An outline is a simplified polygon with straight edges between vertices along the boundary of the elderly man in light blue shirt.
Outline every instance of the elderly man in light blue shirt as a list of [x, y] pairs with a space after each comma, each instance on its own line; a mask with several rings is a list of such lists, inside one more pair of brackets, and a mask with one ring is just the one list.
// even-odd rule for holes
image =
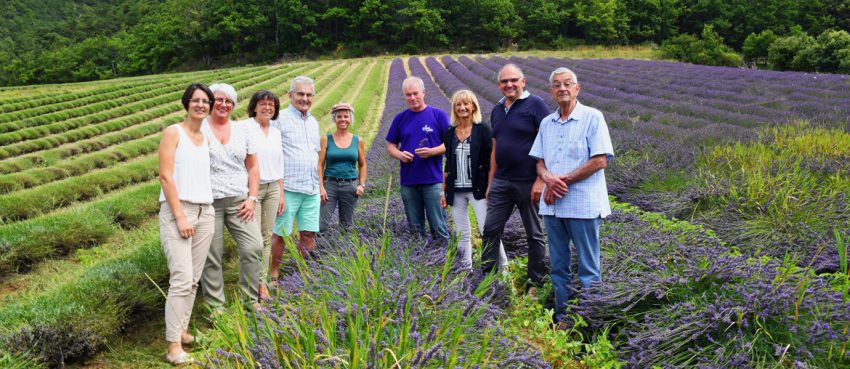
[[582, 105], [577, 99], [581, 87], [574, 72], [566, 68], [557, 68], [550, 76], [550, 94], [559, 106], [557, 111], [543, 119], [529, 155], [537, 160], [537, 172], [546, 185], [539, 212], [544, 218], [550, 253], [551, 275], [555, 291], [555, 320], [563, 323], [566, 316], [566, 306], [572, 295], [572, 282], [570, 240], [575, 245], [578, 264], [578, 277], [583, 288], [588, 288], [601, 280], [599, 233], [600, 220], [611, 213], [604, 171], [613, 156], [613, 149], [605, 119], [599, 110]]

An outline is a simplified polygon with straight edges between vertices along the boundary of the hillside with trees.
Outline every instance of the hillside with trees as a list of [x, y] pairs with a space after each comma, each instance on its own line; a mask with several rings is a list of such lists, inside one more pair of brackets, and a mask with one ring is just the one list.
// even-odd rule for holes
[[[739, 51], [780, 69], [795, 66], [797, 70], [842, 71], [840, 61], [820, 59], [850, 58], [850, 37], [842, 37], [850, 27], [850, 0], [768, 0], [746, 1], [694, 0], [395, 0], [334, 1], [276, 0], [220, 1], [157, 0], [145, 2], [94, 0], [75, 2], [62, 1], [4, 0], [0, 5], [4, 17], [0, 18], [0, 85], [14, 85], [82, 81], [162, 72], [270, 62], [283, 58], [332, 56], [349, 57], [381, 54], [441, 51], [464, 52], [488, 52], [508, 48], [533, 49], [563, 48], [578, 44], [662, 44], [670, 40], [668, 56], [688, 61], [709, 64], [741, 63], [728, 55]], [[797, 53], [784, 52], [790, 43], [807, 40], [802, 34], [813, 39], [824, 38], [824, 44], [802, 56], [792, 63]], [[772, 58], [765, 59], [772, 42], [781, 39]], [[676, 54], [705, 54], [691, 60]], [[836, 50], [828, 55], [822, 49]]]

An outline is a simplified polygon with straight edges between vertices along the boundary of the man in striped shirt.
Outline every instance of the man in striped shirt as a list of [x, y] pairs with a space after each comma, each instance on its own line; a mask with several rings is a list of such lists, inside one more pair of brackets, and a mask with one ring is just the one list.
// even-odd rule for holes
[[539, 207], [547, 232], [550, 257], [551, 275], [555, 291], [555, 321], [563, 322], [566, 316], [566, 306], [572, 295], [572, 285], [570, 240], [575, 245], [578, 264], [578, 275], [582, 288], [589, 288], [595, 283], [601, 281], [599, 234], [600, 220], [611, 213], [604, 173], [604, 169], [613, 158], [613, 148], [604, 117], [599, 110], [581, 104], [577, 99], [580, 89], [575, 73], [566, 68], [557, 68], [550, 76], [550, 94], [559, 106], [557, 111], [543, 119], [529, 155], [537, 160], [537, 172], [546, 185]]
[[320, 150], [319, 122], [309, 112], [313, 102], [314, 92], [314, 81], [307, 76], [298, 76], [293, 79], [288, 95], [291, 103], [288, 107], [280, 111], [278, 119], [271, 121], [271, 125], [280, 130], [284, 167], [284, 192], [285, 210], [275, 221], [272, 239], [272, 261], [269, 274], [272, 281], [278, 277], [278, 269], [284, 249], [283, 236], [291, 234], [294, 221], [297, 221], [299, 233], [298, 249], [305, 258], [315, 247], [315, 235], [319, 230], [320, 199], [318, 175], [318, 154]]

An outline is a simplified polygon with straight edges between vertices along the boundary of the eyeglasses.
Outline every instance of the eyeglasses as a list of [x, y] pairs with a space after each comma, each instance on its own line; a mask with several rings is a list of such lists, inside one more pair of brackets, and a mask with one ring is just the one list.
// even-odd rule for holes
[[268, 101], [263, 101], [265, 102], [259, 102], [257, 105], [261, 107], [274, 107], [276, 103]]
[[199, 98], [194, 98], [189, 100], [190, 103], [198, 105], [204, 105], [209, 106], [210, 102], [210, 100]]
[[216, 104], [222, 104], [228, 106], [233, 106], [234, 104], [234, 102], [232, 100], [224, 98], [218, 97], [219, 98], [215, 98], [214, 100]]
[[309, 99], [314, 97], [314, 94], [312, 93], [298, 92], [292, 92], [294, 95], [300, 98], [304, 98], [305, 97]]
[[520, 77], [518, 78], [509, 78], [501, 79], [498, 81], [499, 83], [504, 85], [509, 83], [516, 83], [525, 77]]
[[555, 82], [551, 84], [551, 88], [556, 90], [561, 88], [562, 87], [569, 89], [578, 84], [576, 83], [571, 81], [568, 81], [564, 82]]

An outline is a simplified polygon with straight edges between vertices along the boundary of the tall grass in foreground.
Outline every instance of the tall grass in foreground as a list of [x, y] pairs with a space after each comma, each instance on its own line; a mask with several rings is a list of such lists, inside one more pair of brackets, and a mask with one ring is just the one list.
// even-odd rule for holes
[[[507, 335], [496, 319], [502, 312], [487, 301], [495, 276], [477, 277], [455, 271], [453, 253], [447, 253], [446, 249], [405, 233], [399, 227], [383, 235], [380, 225], [369, 223], [347, 234], [325, 236], [320, 246], [324, 254], [307, 262], [296, 255], [276, 290], [275, 302], [261, 311], [246, 313], [239, 308], [220, 317], [215, 323], [210, 346], [204, 357], [206, 366], [217, 368], [531, 368], [548, 368], [534, 349]], [[384, 211], [372, 209], [369, 214], [377, 215]], [[290, 254], [297, 254], [290, 244]], [[380, 222], [380, 216], [374, 216], [373, 220]]]
[[850, 229], [848, 198], [850, 187], [850, 135], [842, 129], [817, 128], [800, 123], [769, 128], [762, 130], [759, 141], [719, 146], [707, 150], [697, 160], [698, 173], [693, 211], [696, 217], [718, 231], [723, 239], [739, 247], [745, 254], [753, 256], [766, 255], [779, 258], [789, 255], [795, 256], [801, 266], [812, 265], [817, 269], [833, 272], [837, 270], [839, 258], [832, 228]]

